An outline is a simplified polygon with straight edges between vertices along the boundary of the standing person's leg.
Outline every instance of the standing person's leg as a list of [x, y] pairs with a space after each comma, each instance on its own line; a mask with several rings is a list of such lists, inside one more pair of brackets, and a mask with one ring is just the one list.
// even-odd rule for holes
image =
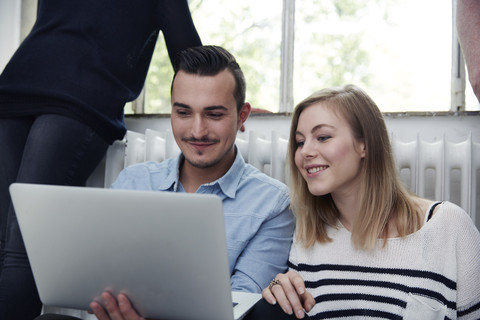
[[0, 148], [1, 152], [0, 161], [0, 275], [1, 275], [3, 264], [5, 239], [6, 235], [6, 226], [10, 203], [9, 187], [11, 183], [15, 182], [23, 153], [24, 146], [34, 118], [24, 118], [12, 118], [6, 119], [0, 118]]
[[[103, 157], [109, 145], [88, 126], [71, 118], [57, 115], [42, 115], [35, 119], [30, 130], [25, 146], [16, 181], [26, 183], [33, 183], [82, 186]], [[7, 222], [6, 232], [5, 251], [2, 274], [0, 276], [0, 319], [32, 319], [39, 315], [41, 308], [40, 302], [13, 207], [10, 206]]]

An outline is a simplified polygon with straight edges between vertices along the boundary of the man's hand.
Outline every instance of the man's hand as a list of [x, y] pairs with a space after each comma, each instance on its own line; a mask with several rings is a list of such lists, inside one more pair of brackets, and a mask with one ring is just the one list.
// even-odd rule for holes
[[103, 292], [101, 295], [105, 308], [98, 302], [94, 301], [89, 305], [95, 315], [99, 320], [147, 320], [144, 318], [139, 316], [133, 308], [127, 296], [121, 293], [117, 295], [117, 300], [110, 292]]

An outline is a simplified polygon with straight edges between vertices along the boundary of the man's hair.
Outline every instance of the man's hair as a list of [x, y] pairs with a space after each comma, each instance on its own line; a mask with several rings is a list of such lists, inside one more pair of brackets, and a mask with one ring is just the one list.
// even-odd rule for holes
[[230, 71], [234, 77], [235, 81], [235, 88], [233, 93], [237, 106], [237, 111], [240, 111], [245, 102], [246, 84], [244, 75], [234, 56], [232, 54], [222, 47], [209, 45], [210, 46], [199, 46], [189, 48], [178, 53], [174, 61], [174, 71], [175, 73], [172, 82], [172, 88], [173, 86], [173, 81], [179, 71], [182, 71], [191, 74], [195, 74], [203, 76], [214, 76], [226, 69]]

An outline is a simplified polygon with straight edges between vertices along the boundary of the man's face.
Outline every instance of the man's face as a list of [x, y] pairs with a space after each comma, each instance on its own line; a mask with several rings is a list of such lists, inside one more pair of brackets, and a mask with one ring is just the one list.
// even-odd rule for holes
[[172, 106], [171, 121], [174, 137], [188, 164], [197, 168], [218, 168], [226, 172], [233, 162], [235, 155], [233, 147], [238, 129], [246, 119], [250, 111], [250, 105], [245, 103], [239, 115], [237, 111], [236, 102], [233, 94], [235, 86], [235, 81], [233, 76], [227, 69], [214, 76], [201, 76], [178, 71], [173, 83], [171, 100]]

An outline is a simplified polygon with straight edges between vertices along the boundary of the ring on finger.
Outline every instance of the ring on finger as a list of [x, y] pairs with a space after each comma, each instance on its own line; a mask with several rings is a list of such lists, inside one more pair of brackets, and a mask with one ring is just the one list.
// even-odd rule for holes
[[281, 285], [281, 283], [279, 279], [273, 279], [270, 283], [268, 287], [271, 290], [273, 286], [277, 285]]

